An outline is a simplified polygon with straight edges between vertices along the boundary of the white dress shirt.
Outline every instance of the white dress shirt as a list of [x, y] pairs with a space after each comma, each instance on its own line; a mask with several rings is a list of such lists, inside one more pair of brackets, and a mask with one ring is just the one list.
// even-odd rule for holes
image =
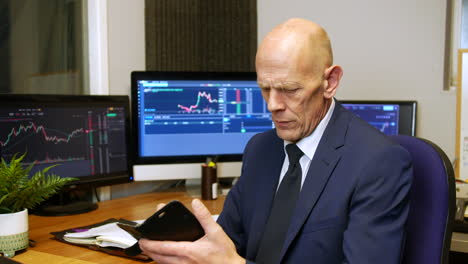
[[[331, 118], [335, 105], [335, 101], [333, 100], [324, 118], [320, 122], [314, 131], [308, 136], [302, 139], [298, 142], [296, 144], [301, 150], [304, 154], [299, 161], [301, 166], [302, 173], [301, 184], [301, 189], [304, 183], [310, 164], [310, 163], [313, 158], [318, 145], [323, 134]], [[278, 188], [287, 171], [289, 166], [289, 162], [288, 155], [286, 151], [285, 146], [292, 143], [288, 141], [284, 140], [284, 147], [285, 157], [282, 168], [279, 181]]]

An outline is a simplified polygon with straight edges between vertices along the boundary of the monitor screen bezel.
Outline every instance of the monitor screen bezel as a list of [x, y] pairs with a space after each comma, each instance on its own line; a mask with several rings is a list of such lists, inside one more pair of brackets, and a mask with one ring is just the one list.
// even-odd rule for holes
[[90, 176], [82, 176], [77, 178], [78, 180], [72, 182], [67, 185], [73, 185], [90, 184], [96, 187], [118, 184], [132, 182], [133, 178], [132, 132], [130, 118], [130, 108], [129, 97], [125, 95], [62, 95], [40, 94], [2, 94], [0, 97], [0, 104], [4, 107], [44, 107], [75, 107], [79, 108], [88, 107], [123, 107], [125, 110], [126, 143], [127, 155], [127, 170], [106, 174], [101, 174]]
[[[395, 105], [400, 105], [400, 111], [401, 109], [405, 110], [400, 112], [399, 119], [404, 121], [399, 124], [405, 124], [405, 126], [399, 126], [399, 130], [398, 133], [402, 135], [416, 136], [417, 106], [417, 101], [413, 100], [337, 100], [341, 104], [371, 104], [378, 105], [382, 104]], [[405, 115], [405, 111], [411, 111], [410, 112], [410, 116], [411, 120], [403, 120], [406, 116]]]
[[218, 80], [235, 81], [257, 81], [256, 72], [194, 72], [172, 71], [133, 71], [131, 74], [131, 93], [132, 125], [134, 133], [134, 139], [133, 152], [135, 153], [134, 160], [134, 165], [153, 164], [189, 163], [194, 163], [205, 162], [208, 158], [215, 159], [219, 162], [227, 162], [242, 161], [242, 153], [222, 154], [213, 156], [205, 155], [192, 155], [188, 156], [184, 155], [176, 156], [164, 156], [144, 157], [139, 154], [139, 147], [141, 140], [138, 132], [140, 120], [138, 114], [138, 102], [137, 98], [138, 86], [138, 80], [205, 80], [214, 81]]

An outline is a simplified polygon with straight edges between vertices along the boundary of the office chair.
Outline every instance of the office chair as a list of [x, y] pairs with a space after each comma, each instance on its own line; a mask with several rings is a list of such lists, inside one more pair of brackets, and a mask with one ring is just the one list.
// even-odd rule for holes
[[427, 140], [409, 136], [399, 135], [390, 137], [408, 150], [412, 157], [413, 161], [413, 179], [410, 197], [411, 197], [409, 214], [407, 224], [407, 234], [406, 241], [403, 253], [403, 264], [448, 264], [448, 259], [451, 242], [452, 232], [455, 210], [455, 183], [453, 167], [445, 153], [435, 144]]

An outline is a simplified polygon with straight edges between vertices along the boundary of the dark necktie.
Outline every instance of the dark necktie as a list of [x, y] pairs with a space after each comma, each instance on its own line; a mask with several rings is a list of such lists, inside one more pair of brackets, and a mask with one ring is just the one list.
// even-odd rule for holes
[[301, 186], [302, 171], [299, 161], [303, 154], [303, 152], [294, 144], [287, 144], [286, 149], [289, 160], [289, 166], [287, 172], [282, 180], [275, 196], [268, 220], [259, 248], [256, 259], [257, 264], [274, 264], [279, 262], [279, 259], [293, 212], [296, 206], [296, 202], [300, 192]]

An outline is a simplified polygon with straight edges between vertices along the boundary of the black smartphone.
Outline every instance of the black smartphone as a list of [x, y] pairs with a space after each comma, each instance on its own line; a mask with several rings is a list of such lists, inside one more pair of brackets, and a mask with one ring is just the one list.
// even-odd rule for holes
[[[171, 201], [143, 222], [142, 224], [134, 226], [119, 223], [118, 226], [129, 233], [138, 240], [141, 238], [145, 238], [153, 240], [168, 241], [194, 241], [202, 237], [205, 233], [202, 227], [196, 218], [183, 204], [178, 201]], [[125, 250], [125, 253], [132, 256], [141, 253], [137, 242], [135, 245]]]

